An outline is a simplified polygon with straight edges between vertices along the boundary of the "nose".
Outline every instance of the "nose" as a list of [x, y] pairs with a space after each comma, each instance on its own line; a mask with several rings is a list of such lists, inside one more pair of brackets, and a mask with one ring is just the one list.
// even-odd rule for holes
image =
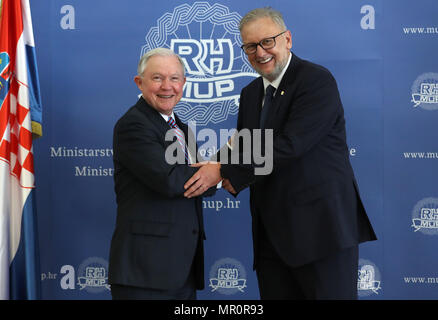
[[262, 48], [262, 47], [259, 43], [256, 48], [256, 53], [255, 51], [256, 56], [259, 56], [257, 57], [264, 55], [266, 52], [266, 50]]
[[161, 84], [161, 88], [165, 90], [169, 90], [173, 87], [171, 87], [171, 82], [169, 78], [167, 77], [166, 77], [162, 80]]

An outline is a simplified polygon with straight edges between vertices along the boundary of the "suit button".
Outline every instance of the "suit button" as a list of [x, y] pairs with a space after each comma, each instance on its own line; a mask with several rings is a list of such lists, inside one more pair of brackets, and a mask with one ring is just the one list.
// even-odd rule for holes
[[192, 232], [195, 236], [198, 232], [198, 230], [194, 229], [193, 231], [192, 229]]

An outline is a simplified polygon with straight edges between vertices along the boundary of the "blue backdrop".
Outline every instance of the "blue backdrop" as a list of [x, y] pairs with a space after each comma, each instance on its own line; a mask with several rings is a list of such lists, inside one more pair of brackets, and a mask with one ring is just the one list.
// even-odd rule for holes
[[[401, 1], [397, 0], [316, 0], [238, 1], [220, 0], [211, 2], [166, 0], [157, 2], [134, 0], [123, 3], [113, 0], [31, 1], [43, 104], [43, 136], [34, 143], [36, 175], [36, 196], [40, 237], [42, 294], [44, 299], [110, 299], [107, 276], [109, 246], [115, 222], [116, 206], [113, 186], [112, 133], [115, 122], [137, 99], [139, 92], [133, 81], [138, 60], [144, 51], [159, 46], [171, 47], [186, 59], [188, 84], [177, 112], [184, 121], [197, 120], [198, 129], [209, 128], [215, 130], [234, 128], [237, 118], [239, 92], [255, 75], [241, 49], [237, 23], [245, 13], [254, 8], [269, 5], [283, 12], [286, 24], [292, 33], [294, 54], [323, 65], [332, 72], [337, 80], [345, 111], [350, 156], [366, 208], [379, 240], [361, 245], [360, 250], [358, 291], [360, 299], [438, 299], [438, 255], [436, 251], [438, 236], [438, 191], [436, 187], [438, 155], [436, 124], [438, 113], [438, 65], [436, 57], [438, 50], [438, 2], [434, 0]], [[197, 294], [200, 299], [259, 299], [256, 276], [252, 269], [252, 249], [248, 189], [234, 199], [222, 189], [215, 196], [204, 200], [204, 211], [207, 236], [206, 247], [206, 289]], [[215, 145], [204, 149], [207, 156], [213, 152]]]

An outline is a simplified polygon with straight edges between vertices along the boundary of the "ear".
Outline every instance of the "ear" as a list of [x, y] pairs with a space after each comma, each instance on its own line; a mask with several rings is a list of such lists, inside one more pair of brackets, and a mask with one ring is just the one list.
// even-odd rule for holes
[[134, 81], [140, 90], [141, 90], [142, 78], [140, 76], [136, 75], [134, 78]]
[[287, 42], [287, 46], [288, 50], [291, 50], [292, 46], [292, 36], [290, 30], [287, 30], [286, 34], [285, 32], [285, 37]]

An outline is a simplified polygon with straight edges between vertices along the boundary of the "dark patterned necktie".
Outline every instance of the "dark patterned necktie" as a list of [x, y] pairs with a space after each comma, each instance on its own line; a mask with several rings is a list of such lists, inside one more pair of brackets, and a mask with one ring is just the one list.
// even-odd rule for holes
[[264, 99], [263, 107], [261, 111], [260, 122], [260, 128], [263, 129], [264, 127], [268, 112], [273, 100], [273, 95], [276, 89], [271, 85], [269, 85], [266, 89], [266, 91]]

